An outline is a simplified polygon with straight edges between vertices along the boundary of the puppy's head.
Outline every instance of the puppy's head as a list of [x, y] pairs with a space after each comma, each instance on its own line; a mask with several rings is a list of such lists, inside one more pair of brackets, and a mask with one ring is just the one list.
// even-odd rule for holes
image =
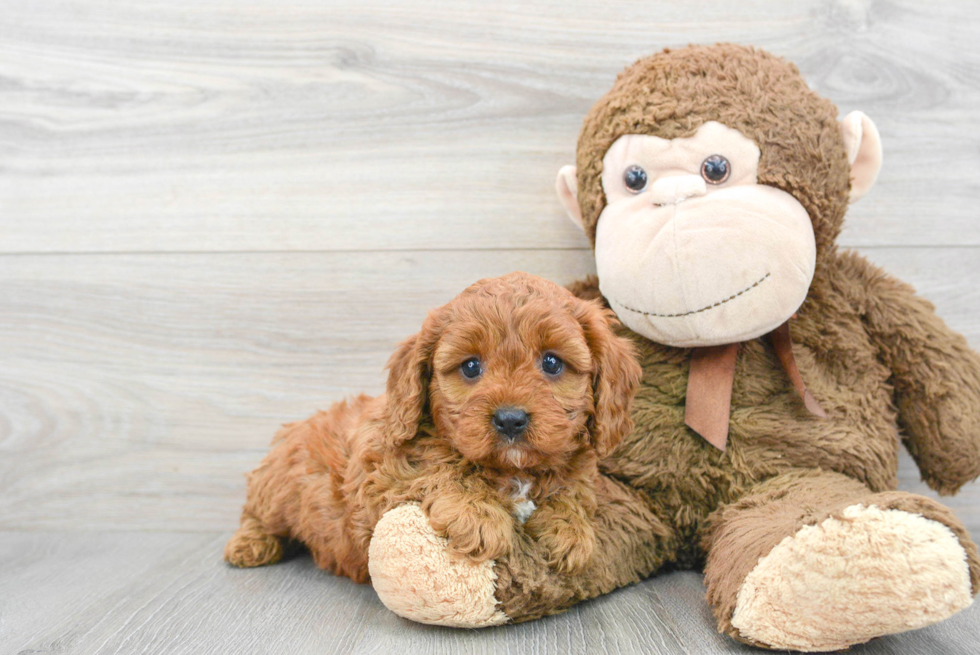
[[571, 456], [590, 444], [601, 456], [611, 451], [633, 427], [628, 413], [641, 373], [630, 342], [613, 334], [614, 315], [596, 302], [581, 300], [552, 282], [523, 273], [515, 273], [477, 282], [446, 305], [430, 313], [420, 333], [402, 343], [389, 362], [387, 436], [393, 445], [414, 437], [427, 413], [437, 429], [465, 458], [491, 468], [522, 469], [558, 467]]

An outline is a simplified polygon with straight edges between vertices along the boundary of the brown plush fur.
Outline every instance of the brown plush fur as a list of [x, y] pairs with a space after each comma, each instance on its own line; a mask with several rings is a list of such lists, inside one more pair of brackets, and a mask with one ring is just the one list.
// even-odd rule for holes
[[[771, 478], [734, 503], [723, 507], [710, 517], [703, 534], [701, 546], [708, 554], [705, 570], [709, 601], [716, 610], [721, 631], [732, 633], [731, 619], [742, 582], [759, 561], [786, 537], [794, 535], [804, 526], [819, 524], [831, 517], [839, 518], [845, 508], [853, 505], [874, 506], [882, 510], [895, 509], [923, 516], [950, 527], [961, 543], [970, 543], [970, 537], [949, 509], [928, 498], [899, 491], [873, 492], [859, 482], [837, 473], [811, 470], [791, 472]], [[980, 588], [980, 557], [974, 548], [966, 550], [973, 590]]]
[[[974, 543], [955, 516], [936, 502], [895, 491], [899, 443], [904, 441], [930, 487], [949, 495], [980, 474], [980, 357], [934, 314], [931, 304], [856, 254], [838, 252], [835, 243], [848, 198], [849, 170], [835, 107], [809, 90], [794, 66], [761, 51], [724, 44], [669, 51], [641, 60], [624, 72], [586, 118], [578, 146], [578, 199], [590, 237], [605, 202], [600, 182], [602, 158], [614, 139], [631, 132], [668, 138], [691, 135], [704, 121], [717, 120], [753, 138], [761, 149], [759, 181], [791, 193], [810, 213], [818, 247], [818, 264], [809, 295], [791, 325], [795, 353], [803, 378], [829, 415], [825, 420], [810, 415], [801, 404], [770, 345], [764, 339], [747, 342], [740, 347], [734, 384], [728, 449], [721, 453], [684, 425], [684, 408], [690, 350], [659, 345], [621, 328], [637, 342], [644, 376], [633, 407], [634, 431], [598, 466], [606, 477], [597, 486], [596, 532], [602, 555], [578, 575], [558, 575], [547, 568], [537, 546], [529, 540], [497, 563], [497, 599], [510, 619], [521, 621], [560, 611], [576, 602], [636, 581], [666, 566], [698, 566], [708, 557], [707, 583], [720, 628], [740, 639], [729, 620], [735, 592], [751, 565], [775, 543], [802, 525], [812, 525], [849, 504], [868, 502], [918, 513], [949, 526], [967, 553], [974, 593], [980, 588], [980, 563]], [[600, 298], [593, 278], [572, 287], [579, 297]], [[776, 498], [794, 488], [792, 504], [780, 507]]]
[[[630, 342], [612, 334], [613, 313], [550, 282], [521, 273], [476, 282], [447, 305], [430, 313], [420, 333], [401, 344], [390, 360], [386, 394], [376, 398], [359, 396], [286, 428], [276, 436], [272, 451], [251, 475], [240, 529], [226, 545], [225, 559], [236, 566], [259, 566], [282, 558], [282, 538], [298, 539], [310, 549], [318, 566], [361, 582], [368, 581], [367, 548], [376, 522], [387, 509], [408, 501], [420, 501], [434, 529], [448, 538], [451, 549], [476, 561], [506, 556], [515, 540], [514, 493], [519, 481], [531, 483], [526, 497], [538, 505], [521, 530], [533, 538], [547, 566], [559, 572], [580, 571], [590, 562], [596, 542], [593, 527], [598, 457], [611, 451], [632, 427], [629, 408], [640, 374]], [[490, 422], [499, 407], [523, 407], [530, 417], [526, 431], [514, 442], [504, 441]], [[559, 375], [547, 375], [540, 366], [544, 353], [555, 353], [565, 363]], [[463, 377], [459, 365], [475, 355], [481, 359], [483, 371], [475, 380]]]

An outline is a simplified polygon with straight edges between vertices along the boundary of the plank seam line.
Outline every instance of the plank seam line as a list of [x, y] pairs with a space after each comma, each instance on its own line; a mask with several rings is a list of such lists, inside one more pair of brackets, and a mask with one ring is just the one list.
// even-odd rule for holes
[[[590, 247], [568, 247], [532, 248], [515, 247], [511, 248], [408, 248], [386, 249], [331, 249], [221, 250], [137, 250], [75, 251], [0, 251], [0, 257], [98, 256], [135, 256], [204, 255], [232, 255], [307, 254], [422, 253], [436, 252], [441, 253], [494, 252], [590, 252]], [[886, 249], [907, 250], [943, 249], [954, 250], [969, 250], [980, 249], [980, 244], [881, 244], [869, 245], [839, 245], [840, 250], [882, 250]]]

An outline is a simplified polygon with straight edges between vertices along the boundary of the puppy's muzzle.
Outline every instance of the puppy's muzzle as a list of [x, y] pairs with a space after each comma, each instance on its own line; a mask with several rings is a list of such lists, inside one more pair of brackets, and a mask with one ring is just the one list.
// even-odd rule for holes
[[491, 421], [495, 429], [507, 443], [512, 443], [522, 436], [529, 424], [529, 414], [524, 410], [519, 408], [507, 407], [503, 407], [497, 409], [493, 416]]

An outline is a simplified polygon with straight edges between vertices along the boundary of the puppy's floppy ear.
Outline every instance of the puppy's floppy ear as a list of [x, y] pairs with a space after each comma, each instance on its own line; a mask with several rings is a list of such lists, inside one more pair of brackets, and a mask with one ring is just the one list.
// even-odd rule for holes
[[576, 315], [583, 328], [593, 359], [593, 375], [594, 413], [589, 425], [593, 445], [600, 457], [611, 453], [634, 427], [630, 415], [633, 399], [638, 387], [642, 372], [636, 357], [634, 344], [629, 340], [615, 335], [611, 327], [619, 324], [612, 311], [602, 308], [597, 301], [576, 300], [578, 306]]
[[434, 309], [428, 316], [420, 332], [399, 344], [386, 366], [389, 372], [386, 388], [385, 435], [389, 445], [398, 445], [415, 436], [427, 404], [428, 387], [431, 376], [431, 359], [434, 348], [440, 337], [443, 325], [442, 312]]

